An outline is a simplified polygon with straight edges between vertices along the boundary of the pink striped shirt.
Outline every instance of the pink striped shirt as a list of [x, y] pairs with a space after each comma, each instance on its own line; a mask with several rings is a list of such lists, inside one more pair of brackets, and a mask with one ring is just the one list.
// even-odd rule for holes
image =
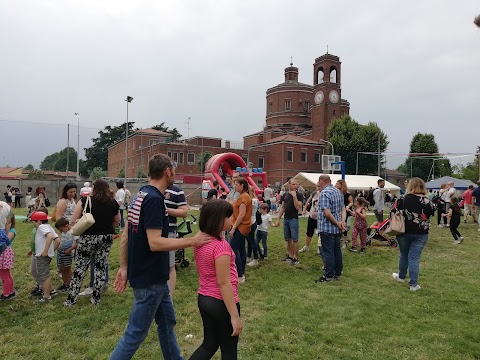
[[223, 238], [221, 240], [214, 238], [212, 241], [200, 247], [194, 247], [194, 256], [199, 277], [199, 286], [198, 293], [202, 295], [216, 298], [222, 300], [223, 298], [216, 278], [215, 259], [223, 255], [227, 255], [230, 256], [230, 282], [231, 282], [234, 295], [234, 299], [237, 304], [239, 302], [238, 291], [238, 275], [235, 262], [235, 255], [229, 243]]

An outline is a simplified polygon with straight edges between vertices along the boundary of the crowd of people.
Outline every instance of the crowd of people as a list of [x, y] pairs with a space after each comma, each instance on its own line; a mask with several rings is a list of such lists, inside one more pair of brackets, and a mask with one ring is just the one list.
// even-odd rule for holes
[[[133, 289], [134, 299], [126, 330], [111, 355], [110, 359], [131, 359], [145, 338], [154, 319], [163, 355], [167, 359], [182, 359], [174, 331], [175, 315], [172, 299], [175, 288], [175, 251], [193, 246], [195, 262], [199, 276], [198, 305], [203, 324], [204, 340], [189, 359], [210, 359], [220, 347], [223, 358], [237, 359], [238, 340], [243, 328], [238, 286], [246, 281], [246, 268], [258, 266], [262, 260], [268, 260], [268, 235], [270, 226], [283, 226], [286, 255], [283, 260], [292, 266], [300, 265], [300, 254], [309, 251], [315, 233], [319, 236], [318, 252], [323, 262], [323, 272], [315, 282], [319, 284], [342, 280], [343, 271], [342, 242], [346, 247], [351, 241], [350, 252], [366, 252], [367, 212], [370, 206], [375, 216], [375, 223], [383, 223], [386, 204], [393, 203], [392, 211], [402, 213], [405, 224], [405, 232], [396, 236], [400, 252], [398, 270], [391, 275], [396, 282], [404, 283], [409, 274], [408, 286], [412, 292], [421, 289], [418, 283], [420, 256], [428, 240], [431, 217], [438, 208], [438, 225], [442, 218], [458, 245], [463, 239], [458, 230], [461, 219], [459, 202], [452, 184], [447, 184], [436, 194], [427, 192], [424, 181], [416, 177], [409, 181], [405, 196], [396, 199], [383, 190], [386, 181], [379, 179], [376, 187], [366, 192], [350, 192], [344, 179], [332, 184], [330, 176], [325, 174], [319, 177], [316, 190], [310, 193], [300, 190], [296, 179], [289, 179], [286, 189], [274, 190], [268, 185], [263, 191], [262, 200], [240, 172], [224, 173], [228, 191], [215, 182], [200, 210], [199, 232], [191, 238], [177, 238], [177, 218], [187, 217], [188, 207], [184, 192], [174, 184], [175, 164], [167, 155], [157, 154], [149, 161], [149, 182], [132, 197], [121, 181], [116, 183], [116, 192], [111, 191], [107, 181], [96, 179], [92, 188], [88, 182], [78, 193], [76, 183], [66, 184], [53, 212], [55, 229], [49, 223], [47, 198], [44, 187], [29, 190], [30, 218], [34, 225], [30, 243], [31, 273], [36, 285], [32, 293], [40, 303], [47, 303], [60, 292], [67, 292], [64, 307], [73, 307], [79, 295], [90, 295], [92, 305], [98, 305], [108, 284], [108, 259], [115, 235], [120, 232], [120, 267], [113, 286], [120, 293], [124, 291], [128, 282]], [[0, 275], [3, 285], [1, 300], [12, 300], [16, 295], [10, 270], [15, 260], [11, 245], [15, 238], [15, 217], [7, 201], [0, 203]], [[478, 220], [477, 208], [480, 204], [480, 190], [471, 188], [463, 194], [466, 223], [469, 211]], [[92, 214], [96, 222], [77, 237], [71, 229], [85, 212]], [[56, 271], [61, 274], [62, 285], [54, 290], [49, 266], [56, 254]], [[299, 250], [300, 215], [308, 216], [305, 245]], [[81, 285], [90, 266], [90, 287], [81, 293]], [[275, 222], [272, 218], [273, 211], [277, 211]]]

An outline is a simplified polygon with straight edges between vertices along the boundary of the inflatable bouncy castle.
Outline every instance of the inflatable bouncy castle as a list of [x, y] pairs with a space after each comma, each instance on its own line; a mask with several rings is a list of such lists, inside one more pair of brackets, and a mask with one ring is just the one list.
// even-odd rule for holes
[[227, 193], [230, 191], [226, 179], [226, 175], [232, 175], [232, 171], [237, 171], [243, 174], [249, 185], [253, 187], [257, 195], [257, 196], [262, 194], [263, 190], [259, 188], [256, 181], [261, 179], [262, 187], [267, 186], [267, 175], [262, 168], [254, 168], [246, 164], [242, 157], [235, 153], [220, 153], [211, 157], [206, 164], [205, 169], [204, 180], [202, 186], [202, 198], [206, 198], [208, 192], [213, 186], [213, 180], [217, 180], [219, 186], [224, 188]]

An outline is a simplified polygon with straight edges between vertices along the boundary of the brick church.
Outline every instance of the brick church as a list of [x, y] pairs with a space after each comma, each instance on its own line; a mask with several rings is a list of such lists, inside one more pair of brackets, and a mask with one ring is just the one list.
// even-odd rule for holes
[[[324, 151], [328, 127], [333, 119], [349, 113], [349, 102], [341, 97], [341, 63], [339, 57], [328, 53], [315, 59], [313, 66], [313, 85], [299, 83], [298, 78], [298, 68], [291, 63], [284, 71], [285, 81], [267, 90], [266, 95], [266, 117], [264, 129], [259, 132], [244, 136], [243, 147], [233, 148], [231, 141], [208, 137], [196, 137], [176, 142], [169, 141], [169, 134], [150, 129], [136, 131], [128, 137], [127, 177], [137, 177], [138, 170], [143, 168], [147, 174], [148, 158], [156, 153], [166, 153], [178, 164], [177, 173], [181, 178], [199, 174], [199, 155], [207, 151], [213, 154], [231, 152], [239, 154], [247, 163], [252, 162], [254, 167], [259, 167], [267, 171], [269, 183], [275, 186], [282, 184], [299, 172], [322, 172], [321, 157]], [[125, 164], [125, 139], [108, 148], [108, 176], [116, 177]]]

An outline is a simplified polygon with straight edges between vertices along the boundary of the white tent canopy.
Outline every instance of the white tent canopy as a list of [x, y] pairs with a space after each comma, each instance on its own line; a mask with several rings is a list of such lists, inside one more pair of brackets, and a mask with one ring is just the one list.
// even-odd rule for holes
[[[377, 176], [357, 175], [346, 175], [345, 178], [349, 191], [356, 190], [360, 190], [364, 191], [377, 187], [377, 180], [381, 178]], [[317, 183], [320, 175], [324, 173], [311, 173], [301, 172], [294, 176], [294, 179], [297, 180], [299, 186], [301, 186], [305, 189], [311, 191], [316, 190]], [[387, 181], [385, 181], [384, 191], [390, 190], [391, 193], [398, 196], [400, 195], [400, 187], [397, 186]], [[341, 178], [341, 174], [327, 174], [331, 177], [332, 184], [334, 184]]]

